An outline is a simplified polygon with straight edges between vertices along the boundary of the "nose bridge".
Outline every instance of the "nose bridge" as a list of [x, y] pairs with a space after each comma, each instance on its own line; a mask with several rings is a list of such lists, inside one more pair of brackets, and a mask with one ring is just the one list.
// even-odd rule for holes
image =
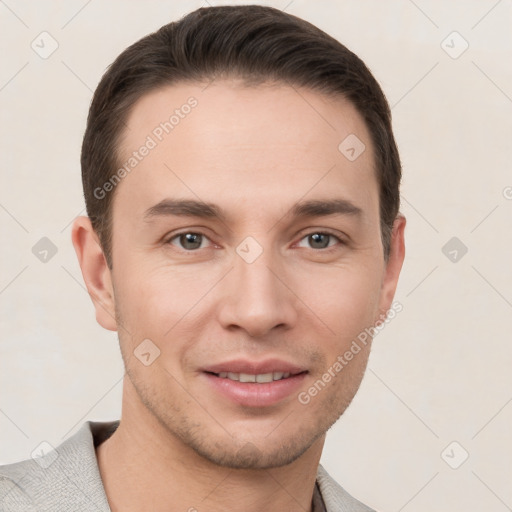
[[274, 327], [282, 325], [289, 328], [294, 322], [296, 317], [292, 300], [292, 294], [276, 275], [277, 269], [282, 267], [275, 252], [270, 248], [263, 248], [253, 237], [249, 237], [237, 246], [230, 278], [231, 280], [230, 293], [223, 308], [222, 321], [225, 327], [229, 325], [236, 325], [245, 330], [252, 336], [259, 336], [263, 335]]
[[278, 286], [279, 282], [276, 278], [274, 272], [271, 271], [272, 265], [276, 266], [275, 258], [272, 257], [271, 250], [265, 250], [253, 261], [247, 261], [242, 257], [238, 257], [235, 263], [235, 274], [241, 286], [242, 291], [245, 289], [247, 295], [251, 296], [255, 299], [262, 299], [260, 303], [264, 304], [276, 299], [276, 294], [279, 294]]

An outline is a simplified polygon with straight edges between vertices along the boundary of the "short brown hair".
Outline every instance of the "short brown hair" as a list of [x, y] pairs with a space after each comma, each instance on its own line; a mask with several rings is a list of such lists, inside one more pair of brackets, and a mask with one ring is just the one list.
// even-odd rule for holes
[[392, 130], [390, 108], [380, 86], [362, 60], [335, 39], [306, 21], [271, 7], [255, 5], [209, 7], [197, 9], [176, 22], [169, 23], [130, 46], [117, 57], [102, 78], [95, 92], [90, 108], [81, 153], [82, 179], [88, 216], [100, 240], [108, 265], [112, 267], [112, 200], [115, 189], [99, 198], [95, 191], [106, 183], [119, 166], [119, 142], [124, 132], [127, 117], [136, 101], [146, 94], [163, 86], [179, 82], [202, 82], [221, 76], [241, 78], [252, 84], [274, 81], [307, 88], [332, 96], [345, 97], [353, 104], [364, 120], [371, 136], [379, 189], [381, 235], [386, 260], [389, 255], [392, 226], [400, 207], [401, 163]]

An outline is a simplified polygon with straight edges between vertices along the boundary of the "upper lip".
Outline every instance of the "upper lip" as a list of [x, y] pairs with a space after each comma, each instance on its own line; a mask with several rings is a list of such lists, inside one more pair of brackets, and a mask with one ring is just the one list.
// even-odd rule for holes
[[252, 361], [241, 359], [240, 359], [217, 363], [203, 368], [202, 371], [217, 374], [223, 372], [239, 373], [259, 375], [260, 374], [266, 374], [276, 372], [290, 373], [292, 375], [302, 373], [306, 371], [304, 367], [281, 360], [277, 359], [269, 359], [261, 361]]

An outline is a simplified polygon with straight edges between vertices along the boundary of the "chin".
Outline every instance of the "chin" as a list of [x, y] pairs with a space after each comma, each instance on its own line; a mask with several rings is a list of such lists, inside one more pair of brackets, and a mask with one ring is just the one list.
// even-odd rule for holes
[[307, 439], [295, 437], [287, 442], [281, 441], [278, 446], [273, 446], [274, 443], [259, 443], [255, 444], [250, 441], [240, 443], [233, 440], [216, 443], [187, 439], [187, 444], [201, 457], [216, 465], [232, 469], [253, 470], [271, 469], [286, 466], [298, 459], [306, 452], [323, 433], [323, 432], [315, 437]]
[[[170, 434], [179, 440], [181, 444], [194, 452], [203, 459], [218, 466], [233, 469], [249, 470], [268, 469], [283, 467], [291, 464], [305, 454], [318, 440], [323, 447], [323, 439], [327, 430], [337, 418], [330, 417], [326, 424], [327, 417], [318, 418], [313, 422], [309, 421], [299, 424], [292, 420], [293, 414], [288, 417], [271, 432], [263, 434], [241, 429], [237, 431], [230, 432], [216, 423], [211, 425], [209, 421], [201, 422], [194, 422], [182, 417], [180, 422], [176, 423], [176, 416], [172, 417], [160, 411], [159, 420]], [[322, 452], [319, 446], [318, 455]]]

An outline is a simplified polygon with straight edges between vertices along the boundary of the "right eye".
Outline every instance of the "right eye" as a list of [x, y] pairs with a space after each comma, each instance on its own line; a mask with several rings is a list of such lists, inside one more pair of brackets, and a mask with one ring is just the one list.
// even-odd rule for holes
[[173, 236], [165, 243], [177, 246], [186, 251], [194, 251], [198, 249], [204, 248], [203, 242], [209, 240], [206, 236], [201, 233], [191, 232], [183, 232]]

